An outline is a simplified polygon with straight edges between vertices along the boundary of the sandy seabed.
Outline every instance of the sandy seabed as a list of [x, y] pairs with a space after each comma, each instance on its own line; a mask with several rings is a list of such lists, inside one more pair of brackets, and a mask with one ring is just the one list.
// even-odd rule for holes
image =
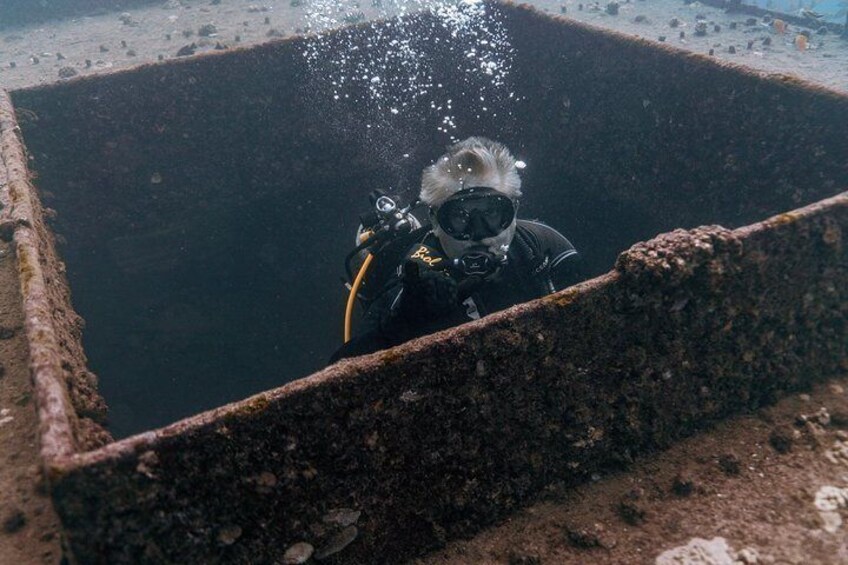
[[[216, 5], [207, 0], [172, 0], [127, 12], [86, 16], [0, 31], [0, 87], [11, 89], [61, 80], [60, 74], [72, 76], [85, 75], [175, 57], [182, 47], [195, 43], [198, 52], [242, 45], [249, 45], [295, 34], [316, 22], [310, 2], [299, 0], [260, 3], [255, 0], [221, 0]], [[729, 14], [720, 9], [702, 5], [698, 1], [686, 4], [679, 0], [620, 0], [618, 14], [607, 13], [605, 0], [599, 3], [585, 0], [535, 0], [531, 4], [544, 11], [651, 41], [660, 41], [677, 48], [714, 57], [769, 73], [788, 74], [841, 91], [848, 91], [848, 41], [834, 33], [818, 34], [818, 25], [811, 21], [809, 27], [790, 25], [785, 33], [777, 33], [774, 26], [760, 18], [737, 13]], [[390, 11], [373, 7], [371, 1], [340, 0], [334, 18], [340, 22], [345, 15], [361, 15], [367, 19], [382, 16]], [[811, 34], [804, 51], [796, 46], [796, 35], [805, 30]], [[698, 19], [706, 23], [706, 35], [696, 37], [695, 28]], [[211, 35], [199, 36], [200, 28], [210, 24], [215, 28]]]

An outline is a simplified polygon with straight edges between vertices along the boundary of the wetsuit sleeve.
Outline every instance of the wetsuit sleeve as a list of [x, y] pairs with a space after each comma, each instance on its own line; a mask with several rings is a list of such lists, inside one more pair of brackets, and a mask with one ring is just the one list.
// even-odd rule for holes
[[522, 221], [522, 223], [529, 231], [537, 249], [548, 262], [547, 269], [556, 290], [561, 290], [585, 279], [584, 270], [582, 266], [579, 253], [569, 240], [557, 230], [543, 223], [534, 221]]

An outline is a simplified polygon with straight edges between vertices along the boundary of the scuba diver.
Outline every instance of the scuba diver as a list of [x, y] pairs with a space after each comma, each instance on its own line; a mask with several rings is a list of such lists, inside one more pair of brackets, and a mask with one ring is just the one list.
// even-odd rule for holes
[[[331, 361], [392, 347], [414, 338], [473, 320], [516, 304], [550, 294], [582, 280], [575, 248], [562, 234], [545, 224], [515, 217], [522, 189], [517, 162], [505, 145], [480, 137], [471, 137], [450, 147], [447, 153], [423, 171], [419, 201], [429, 207], [429, 225], [422, 226], [409, 212], [416, 203], [399, 212], [391, 199], [373, 198], [392, 223], [372, 221], [374, 237], [363, 242], [356, 250], [380, 248], [366, 258], [364, 270], [376, 255], [384, 268], [367, 279], [364, 286], [372, 291], [365, 299], [367, 310], [357, 334], [350, 336], [349, 317], [353, 302], [363, 276], [363, 269], [352, 286], [346, 323], [346, 343], [334, 353]], [[403, 233], [386, 244], [377, 241], [393, 231]]]

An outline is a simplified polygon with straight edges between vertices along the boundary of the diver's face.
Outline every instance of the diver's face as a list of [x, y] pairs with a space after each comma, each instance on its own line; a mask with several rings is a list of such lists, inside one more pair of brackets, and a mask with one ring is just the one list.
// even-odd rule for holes
[[448, 256], [452, 258], [457, 258], [468, 252], [487, 251], [497, 256], [505, 256], [515, 232], [516, 203], [493, 189], [483, 187], [463, 190], [436, 209], [431, 211], [433, 218], [434, 230]]

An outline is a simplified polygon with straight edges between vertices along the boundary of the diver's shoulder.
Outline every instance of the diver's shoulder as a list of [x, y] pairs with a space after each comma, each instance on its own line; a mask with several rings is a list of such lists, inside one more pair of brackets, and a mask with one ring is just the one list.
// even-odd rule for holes
[[546, 223], [536, 220], [518, 219], [517, 224], [518, 228], [528, 231], [541, 240], [546, 241], [558, 241], [566, 243], [570, 246], [572, 245], [567, 238], [560, 232]]
[[550, 259], [552, 268], [557, 266], [562, 263], [567, 259], [572, 262], [578, 259], [578, 252], [574, 246], [562, 233], [550, 226], [537, 220], [517, 220], [517, 229], [526, 233], [528, 239], [532, 240], [539, 252]]

